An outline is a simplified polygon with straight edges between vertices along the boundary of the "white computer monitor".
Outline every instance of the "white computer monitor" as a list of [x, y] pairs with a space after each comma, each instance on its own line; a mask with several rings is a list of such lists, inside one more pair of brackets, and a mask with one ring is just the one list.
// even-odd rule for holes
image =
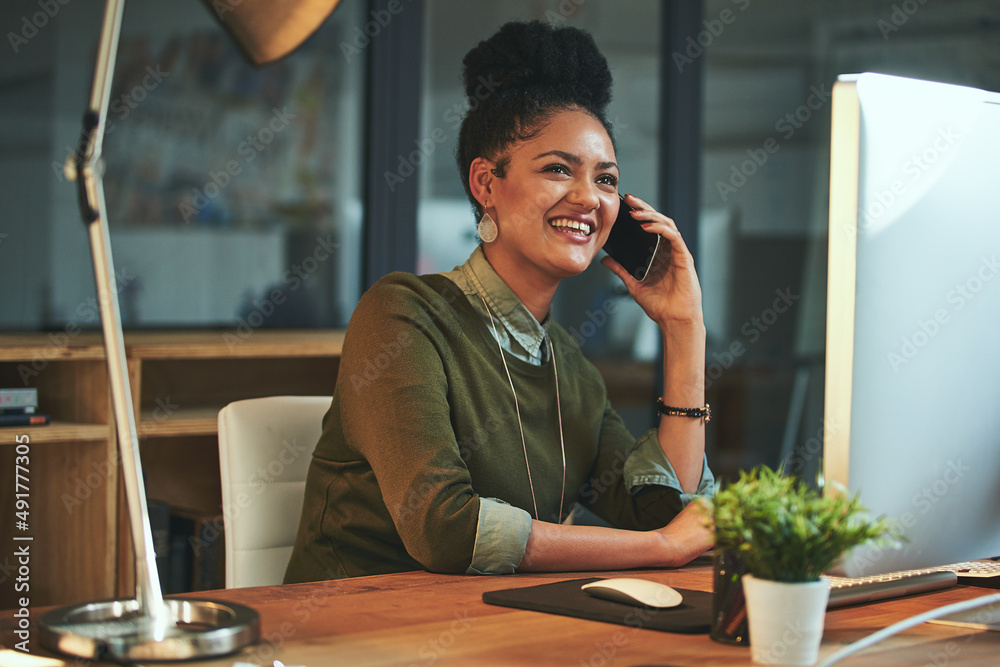
[[851, 577], [920, 568], [1000, 555], [1000, 94], [964, 87], [869, 73], [840, 77], [833, 90], [825, 407], [824, 476], [858, 493], [873, 514], [887, 516], [909, 540], [898, 549], [860, 548], [849, 554], [840, 570]]

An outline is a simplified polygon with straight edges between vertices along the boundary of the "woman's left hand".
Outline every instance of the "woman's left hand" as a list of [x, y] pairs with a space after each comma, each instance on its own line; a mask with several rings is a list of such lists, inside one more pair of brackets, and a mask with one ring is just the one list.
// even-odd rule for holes
[[626, 195], [626, 203], [633, 208], [632, 217], [647, 231], [660, 235], [663, 240], [646, 281], [639, 282], [611, 257], [605, 257], [600, 261], [619, 277], [635, 300], [651, 319], [663, 329], [676, 325], [692, 324], [703, 325], [701, 288], [695, 271], [693, 258], [673, 220], [659, 212], [634, 195]]

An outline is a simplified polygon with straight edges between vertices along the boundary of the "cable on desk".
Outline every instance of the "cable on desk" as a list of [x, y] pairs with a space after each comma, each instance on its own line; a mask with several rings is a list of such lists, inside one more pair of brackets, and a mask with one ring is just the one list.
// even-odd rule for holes
[[930, 620], [949, 615], [973, 609], [996, 602], [1000, 603], [1000, 593], [997, 593], [968, 600], [938, 608], [909, 618], [894, 624], [865, 637], [845, 647], [831, 656], [820, 664], [819, 667], [829, 667], [837, 662], [900, 632]]

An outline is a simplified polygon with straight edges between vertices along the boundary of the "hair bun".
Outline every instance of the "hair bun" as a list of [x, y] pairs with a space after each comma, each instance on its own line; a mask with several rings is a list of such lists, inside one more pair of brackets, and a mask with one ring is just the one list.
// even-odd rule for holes
[[508, 149], [517, 142], [529, 140], [555, 113], [566, 110], [580, 110], [590, 115], [601, 124], [614, 146], [612, 126], [607, 117], [607, 106], [611, 98], [612, 79], [606, 60], [589, 34], [577, 28], [558, 27], [536, 21], [506, 23], [498, 32], [469, 51], [463, 61], [463, 74], [469, 109], [461, 125], [456, 153], [456, 160], [465, 191], [478, 216], [482, 214], [482, 205], [473, 194], [470, 180], [470, 167], [480, 156], [496, 163], [492, 173], [503, 179], [509, 159]]
[[557, 98], [565, 103], [576, 104], [602, 115], [611, 98], [612, 77], [606, 61], [589, 34], [577, 28], [556, 26], [538, 21], [506, 23], [499, 31], [470, 51], [463, 60], [465, 92], [471, 105], [482, 104], [484, 88], [493, 96], [523, 95], [538, 91], [547, 99]]

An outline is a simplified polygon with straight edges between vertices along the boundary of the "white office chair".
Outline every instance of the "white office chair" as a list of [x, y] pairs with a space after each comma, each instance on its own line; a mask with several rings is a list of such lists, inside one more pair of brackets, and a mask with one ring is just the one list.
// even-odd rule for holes
[[234, 401], [219, 411], [218, 424], [221, 483], [225, 532], [226, 588], [281, 584], [294, 544], [302, 507], [306, 476], [315, 446], [320, 436], [323, 416], [331, 405], [331, 397], [295, 396], [276, 396]]

